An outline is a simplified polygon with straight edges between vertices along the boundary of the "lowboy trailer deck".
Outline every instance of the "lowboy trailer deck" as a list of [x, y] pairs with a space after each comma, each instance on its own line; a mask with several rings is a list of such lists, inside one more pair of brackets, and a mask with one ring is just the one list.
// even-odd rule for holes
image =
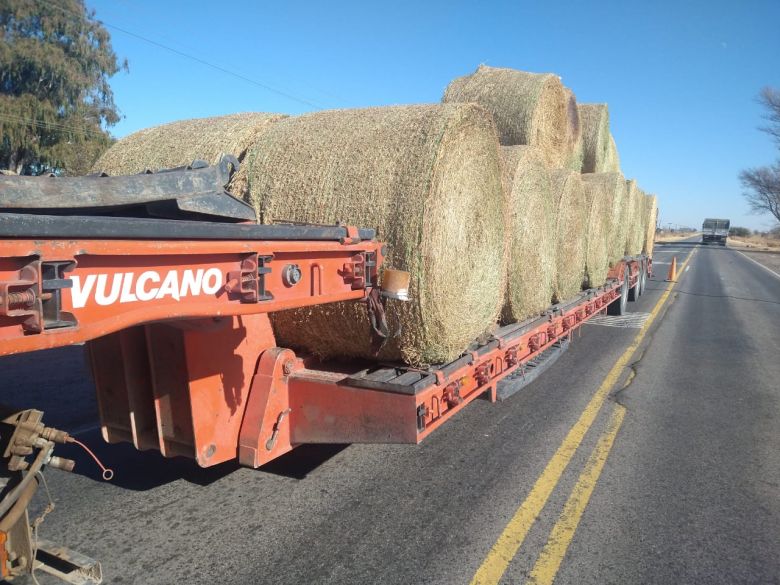
[[[378, 281], [385, 250], [372, 230], [341, 226], [243, 224], [245, 210], [223, 190], [228, 171], [196, 164], [191, 168], [133, 178], [131, 188], [145, 197], [117, 197], [128, 185], [117, 181], [106, 196], [105, 177], [91, 177], [72, 188], [93, 194], [56, 200], [61, 207], [29, 210], [19, 205], [0, 213], [0, 356], [84, 342], [93, 370], [103, 437], [107, 442], [131, 442], [139, 449], [154, 449], [166, 456], [188, 456], [204, 467], [235, 459], [245, 466], [258, 467], [306, 443], [418, 443], [469, 403], [483, 394], [493, 401], [507, 397], [538, 375], [565, 350], [575, 330], [595, 315], [607, 312], [621, 314], [642, 291], [652, 267], [649, 257], [626, 257], [612, 268], [604, 286], [592, 288], [530, 320], [502, 327], [451, 363], [422, 368], [366, 362], [325, 363], [276, 345], [269, 312], [335, 301], [365, 301], [375, 323], [383, 324], [383, 302]], [[11, 510], [25, 509], [11, 527], [0, 513], [0, 532], [5, 558], [0, 558], [0, 575], [9, 578], [46, 564], [30, 559], [30, 543], [24, 500], [8, 501]], [[3, 435], [10, 466], [3, 495], [7, 500], [25, 476], [18, 460], [46, 447], [50, 459], [55, 431], [39, 424], [23, 446]], [[6, 417], [10, 429], [30, 428], [26, 420], [40, 421], [41, 413], [31, 410]], [[39, 178], [46, 190], [68, 191], [74, 184], [66, 179]], [[100, 582], [93, 566], [89, 582]]]

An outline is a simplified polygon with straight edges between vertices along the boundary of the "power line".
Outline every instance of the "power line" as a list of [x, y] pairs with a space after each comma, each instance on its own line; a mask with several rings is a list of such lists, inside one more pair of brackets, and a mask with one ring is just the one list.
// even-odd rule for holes
[[86, 127], [80, 128], [76, 126], [54, 122], [49, 122], [2, 113], [0, 113], [0, 120], [4, 120], [8, 122], [24, 123], [44, 129], [51, 129], [71, 131], [75, 133], [84, 133], [98, 135], [105, 135], [102, 131], [91, 129]]
[[[316, 102], [300, 97], [263, 83], [251, 78], [172, 47], [159, 42], [139, 34], [101, 20], [102, 24], [108, 27], [145, 42], [152, 45], [211, 68], [286, 98], [322, 110], [324, 106]], [[45, 2], [45, 0], [36, 0], [41, 3], [45, 3], [46, 8], [55, 8], [64, 13], [73, 15], [81, 19], [82, 15], [52, 3]]]

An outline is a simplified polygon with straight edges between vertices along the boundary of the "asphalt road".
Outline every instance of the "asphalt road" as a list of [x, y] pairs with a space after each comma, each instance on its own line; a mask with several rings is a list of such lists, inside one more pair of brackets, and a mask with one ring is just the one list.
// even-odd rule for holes
[[[648, 283], [648, 292], [629, 308], [637, 317], [625, 327], [587, 325], [554, 367], [505, 403], [475, 402], [419, 446], [365, 445], [303, 447], [258, 471], [228, 465], [201, 471], [194, 463], [99, 443], [93, 395], [78, 348], [0, 359], [5, 401], [48, 409], [64, 404], [48, 421], [67, 429], [77, 429], [116, 472], [115, 482], [103, 483], [92, 461], [63, 447], [61, 454], [78, 458], [77, 473], [47, 472], [57, 507], [42, 526], [40, 535], [102, 560], [107, 583], [273, 584], [469, 583], [480, 568], [500, 566], [500, 583], [544, 582], [571, 583], [780, 583], [780, 280], [730, 249], [680, 242], [656, 248], [657, 276]], [[644, 336], [637, 352], [617, 371], [619, 379], [573, 446], [565, 465], [559, 465], [561, 453], [611, 371], [641, 331]], [[681, 263], [693, 253], [671, 294], [664, 279], [672, 255]], [[519, 539], [517, 517], [531, 499], [541, 507]], [[547, 500], [528, 498], [541, 490], [550, 492]], [[647, 330], [637, 329], [645, 319], [655, 319]]]

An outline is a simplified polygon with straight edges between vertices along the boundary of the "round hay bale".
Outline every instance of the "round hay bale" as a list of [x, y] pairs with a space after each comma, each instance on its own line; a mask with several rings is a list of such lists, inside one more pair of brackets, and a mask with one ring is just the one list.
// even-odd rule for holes
[[609, 137], [609, 147], [607, 156], [604, 165], [604, 172], [620, 172], [620, 160], [614, 137], [610, 132]]
[[627, 255], [634, 256], [641, 253], [644, 241], [645, 231], [645, 227], [643, 222], [644, 204], [644, 197], [635, 180], [631, 179], [626, 181], [627, 189], [627, 200], [625, 220], [626, 228], [626, 245], [625, 252]]
[[279, 345], [305, 349], [321, 357], [360, 357], [402, 361], [416, 365], [449, 361], [459, 356], [475, 338], [494, 327], [502, 307], [505, 284], [505, 206], [496, 129], [491, 114], [476, 104], [443, 104], [318, 112], [280, 121], [262, 134], [246, 156], [248, 190], [263, 223], [283, 220], [328, 223], [339, 222], [378, 229], [378, 236], [390, 246], [385, 266], [411, 272], [410, 302], [388, 301], [390, 329], [400, 331], [376, 356], [371, 347], [366, 307], [359, 303], [341, 303], [276, 313], [271, 316]]
[[586, 220], [585, 196], [579, 172], [557, 169], [550, 172], [553, 194], [556, 204], [556, 276], [553, 297], [553, 302], [560, 302], [572, 296], [581, 290], [584, 278]]
[[502, 145], [529, 145], [538, 147], [544, 154], [546, 164], [551, 167], [563, 167], [570, 163], [573, 146], [569, 124], [569, 97], [558, 76], [551, 74], [537, 74], [505, 68], [497, 68], [480, 65], [474, 73], [454, 80], [446, 88], [442, 101], [446, 103], [458, 103], [469, 102], [481, 104], [494, 116]]
[[[95, 162], [92, 172], [103, 172], [112, 175], [141, 173], [148, 169], [154, 170], [184, 166], [196, 159], [201, 159], [213, 164], [217, 162], [222, 154], [232, 154], [242, 161], [249, 146], [273, 123], [287, 117], [280, 114], [256, 113], [239, 113], [224, 116], [184, 120], [138, 131], [118, 141]], [[243, 197], [246, 193], [230, 189], [238, 197]], [[237, 175], [243, 173], [242, 168]]]
[[582, 128], [582, 123], [575, 95], [571, 89], [565, 86], [564, 90], [567, 96], [567, 139], [570, 145], [570, 154], [566, 164], [565, 168], [579, 172], [581, 172], [584, 156], [584, 146]]
[[654, 246], [656, 230], [657, 218], [658, 214], [657, 197], [654, 195], [649, 194], [645, 196], [645, 235], [643, 252], [652, 258]]
[[581, 178], [584, 184], [593, 188], [597, 187], [604, 192], [608, 202], [607, 216], [608, 215], [606, 240], [607, 244], [607, 257], [609, 264], [613, 265], [624, 257], [625, 252], [627, 233], [626, 215], [627, 199], [627, 183], [623, 176], [615, 171], [608, 173], [583, 174]]
[[584, 154], [582, 168], [582, 173], [599, 173], [606, 172], [611, 152], [612, 143], [609, 128], [609, 113], [607, 104], [579, 104], [578, 107], [582, 128]]
[[558, 201], [553, 197], [550, 179], [541, 151], [531, 146], [501, 147], [503, 177], [508, 196], [507, 214], [509, 222], [507, 229], [508, 259], [507, 270], [507, 290], [501, 319], [506, 323], [520, 321], [539, 314], [548, 308], [553, 294], [553, 288], [556, 271], [556, 209]]
[[614, 192], [610, 190], [612, 183], [608, 178], [604, 180], [600, 178], [596, 180], [589, 179], [594, 175], [582, 175], [587, 219], [585, 241], [585, 279], [587, 287], [594, 287], [602, 285], [606, 280], [610, 262], [608, 245], [609, 241], [612, 215], [610, 208], [613, 204]]

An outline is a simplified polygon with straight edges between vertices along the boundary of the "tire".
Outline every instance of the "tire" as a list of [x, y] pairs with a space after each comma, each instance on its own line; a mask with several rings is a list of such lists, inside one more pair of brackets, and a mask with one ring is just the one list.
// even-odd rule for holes
[[640, 296], [644, 294], [646, 289], [647, 283], [647, 265], [646, 260], [641, 262], [641, 268], [639, 284], [640, 285], [639, 292]]
[[607, 308], [607, 315], [615, 315], [619, 316], [627, 313], [627, 303], [629, 294], [628, 283], [628, 275], [629, 277], [628, 268], [625, 269], [623, 284], [621, 288], [621, 296], [610, 304]]

